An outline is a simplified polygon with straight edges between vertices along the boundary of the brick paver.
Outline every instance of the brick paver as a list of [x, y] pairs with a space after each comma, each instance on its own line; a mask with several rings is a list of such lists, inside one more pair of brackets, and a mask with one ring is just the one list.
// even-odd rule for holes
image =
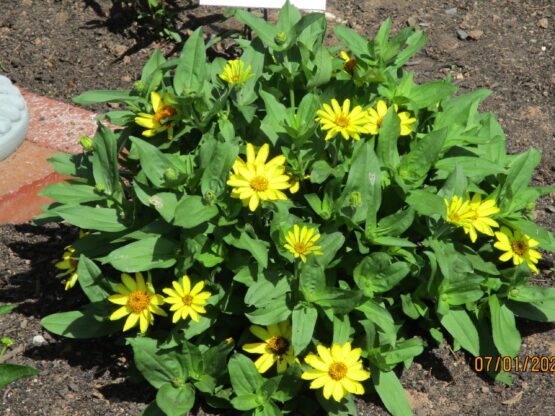
[[49, 199], [36, 195], [42, 188], [51, 183], [59, 182], [63, 178], [54, 172], [46, 160], [60, 151], [75, 153], [80, 152], [79, 137], [84, 134], [93, 135], [96, 129], [95, 114], [68, 104], [42, 97], [22, 89], [22, 94], [27, 102], [30, 118], [29, 131], [25, 140], [16, 152], [0, 163], [0, 224], [27, 222], [40, 212], [40, 206], [49, 203]]

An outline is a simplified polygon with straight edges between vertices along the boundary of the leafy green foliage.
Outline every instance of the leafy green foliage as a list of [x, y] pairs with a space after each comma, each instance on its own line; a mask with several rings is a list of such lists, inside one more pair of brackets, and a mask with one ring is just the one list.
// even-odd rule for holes
[[[361, 350], [362, 364], [372, 372], [359, 388], [377, 394], [392, 415], [412, 414], [395, 369], [409, 366], [431, 340], [450, 343], [475, 355], [518, 355], [521, 339], [516, 324], [517, 317], [542, 321], [555, 321], [555, 289], [530, 286], [533, 247], [554, 250], [555, 236], [532, 221], [536, 200], [554, 190], [529, 185], [541, 156], [534, 148], [516, 156], [506, 154], [505, 136], [494, 115], [477, 111], [489, 92], [482, 90], [456, 95], [458, 88], [448, 79], [418, 85], [402, 66], [424, 45], [426, 36], [409, 28], [392, 35], [392, 21], [386, 20], [371, 41], [340, 25], [333, 29], [345, 53], [325, 47], [326, 22], [322, 14], [303, 14], [286, 2], [276, 26], [243, 10], [231, 10], [228, 14], [254, 30], [255, 39], [237, 38], [238, 60], [208, 59], [201, 28], [188, 37], [180, 57], [168, 61], [157, 51], [149, 59], [134, 91], [93, 91], [75, 98], [80, 104], [119, 102], [128, 107], [121, 113], [104, 116], [123, 128], [114, 132], [101, 125], [83, 155], [57, 155], [50, 161], [58, 173], [73, 177], [42, 192], [54, 200], [40, 220], [63, 220], [89, 232], [74, 245], [79, 285], [92, 303], [79, 310], [44, 317], [43, 326], [54, 333], [78, 339], [119, 333], [125, 311], [126, 323], [144, 319], [138, 333], [132, 324], [124, 334], [133, 351], [136, 368], [159, 393], [143, 414], [184, 414], [201, 401], [213, 407], [251, 415], [303, 414], [320, 406], [327, 414], [344, 415], [357, 412], [353, 396], [325, 399], [327, 390], [314, 392], [301, 377], [311, 368], [304, 358], [319, 351], [317, 347], [348, 343]], [[472, 193], [500, 208], [481, 216], [494, 221], [492, 232], [473, 223], [480, 219], [474, 198], [470, 223], [445, 210], [456, 196], [470, 201]], [[501, 244], [500, 227], [523, 233], [530, 239]], [[380, 119], [357, 128], [351, 114], [371, 114], [375, 108]], [[141, 272], [146, 282], [144, 290], [133, 286], [128, 275], [120, 285], [122, 273]], [[350, 110], [321, 116], [334, 98], [340, 106], [350, 99]], [[343, 132], [326, 140], [326, 122]], [[490, 373], [497, 381], [510, 382], [508, 375]], [[481, 231], [474, 240], [469, 237], [469, 227]], [[208, 294], [202, 302], [193, 302], [202, 290]], [[157, 319], [143, 318], [148, 306]], [[358, 129], [360, 140], [344, 128]], [[180, 280], [186, 274], [191, 285]]]

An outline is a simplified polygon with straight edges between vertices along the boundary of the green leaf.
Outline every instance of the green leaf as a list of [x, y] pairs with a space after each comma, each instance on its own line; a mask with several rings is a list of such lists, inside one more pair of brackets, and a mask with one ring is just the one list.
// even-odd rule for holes
[[194, 31], [192, 35], [187, 40], [185, 44], [175, 71], [174, 82], [174, 88], [177, 94], [188, 93], [192, 91], [199, 92], [206, 77], [206, 53], [202, 27]]
[[406, 106], [410, 110], [415, 111], [419, 109], [426, 108], [435, 105], [446, 98], [450, 96], [458, 90], [457, 86], [448, 81], [441, 80], [437, 80], [413, 86], [410, 91], [407, 97], [411, 102]]
[[[380, 163], [370, 143], [365, 141], [359, 141], [355, 145], [352, 162], [349, 172], [346, 184], [340, 198], [341, 205], [346, 216], [350, 217], [353, 222], [358, 223], [366, 220], [367, 224], [375, 224], [376, 215], [381, 203], [381, 174]], [[352, 193], [358, 193], [360, 196], [360, 202], [355, 207], [351, 206]]]
[[388, 351], [382, 353], [385, 359], [386, 364], [393, 365], [410, 360], [419, 355], [424, 351], [424, 342], [419, 338], [415, 337], [410, 339], [397, 342], [394, 348]]
[[400, 163], [400, 158], [397, 146], [397, 142], [400, 135], [400, 120], [392, 105], [386, 115], [380, 128], [377, 147], [377, 156], [384, 166], [392, 170], [396, 170]]
[[228, 16], [233, 17], [253, 30], [260, 39], [264, 42], [265, 46], [270, 47], [273, 49], [280, 49], [274, 41], [278, 33], [278, 29], [273, 25], [247, 11], [239, 9], [232, 9]]
[[292, 344], [295, 355], [300, 355], [309, 344], [311, 342], [317, 319], [318, 314], [316, 308], [310, 304], [300, 303], [295, 306], [292, 313]]
[[154, 49], [152, 54], [143, 68], [141, 75], [141, 81], [147, 85], [147, 89], [151, 89], [150, 83], [153, 76], [160, 67], [167, 61], [159, 49]]
[[402, 179], [408, 183], [415, 185], [421, 185], [424, 181], [430, 169], [438, 159], [447, 135], [447, 128], [442, 130], [434, 131], [422, 138], [417, 140], [415, 145], [412, 148], [409, 153], [402, 158], [399, 168], [399, 174]]
[[275, 299], [269, 303], [267, 305], [252, 312], [245, 314], [251, 322], [257, 325], [269, 325], [278, 323], [286, 320], [291, 316], [291, 311], [287, 303], [286, 297], [282, 295], [282, 297]]
[[345, 238], [342, 232], [336, 232], [332, 233], [323, 233], [319, 239], [316, 244], [320, 247], [321, 255], [315, 255], [315, 261], [324, 268], [327, 268], [333, 261], [337, 253], [341, 248], [345, 242]]
[[399, 68], [401, 67], [425, 45], [427, 41], [427, 35], [422, 31], [417, 31], [409, 36], [406, 42], [406, 46], [397, 56], [394, 62], [394, 65]]
[[159, 408], [168, 416], [179, 416], [186, 415], [193, 407], [195, 399], [195, 389], [189, 384], [176, 387], [169, 383], [166, 383], [161, 386], [156, 395], [156, 402]]
[[368, 55], [369, 51], [369, 44], [368, 39], [362, 36], [355, 31], [346, 27], [342, 25], [336, 25], [334, 28], [334, 33], [340, 41], [341, 40], [348, 49], [357, 56]]
[[19, 306], [18, 304], [3, 304], [5, 305], [0, 305], [0, 315], [2, 315], [7, 314], [11, 312]]
[[260, 397], [258, 394], [251, 393], [239, 395], [231, 400], [231, 404], [236, 410], [245, 411], [251, 410], [261, 405]]
[[104, 186], [104, 192], [110, 196], [116, 193], [121, 194], [121, 185], [119, 176], [118, 159], [117, 135], [110, 129], [102, 124], [98, 123], [97, 132], [94, 137], [93, 144], [94, 149], [92, 157], [93, 174], [96, 184], [100, 184]]
[[95, 230], [109, 232], [117, 232], [126, 230], [127, 226], [122, 222], [120, 220], [118, 213], [115, 209], [109, 208], [94, 207], [78, 205], [66, 205], [55, 208], [54, 212], [64, 219], [65, 221], [82, 229]]
[[76, 205], [89, 202], [104, 200], [105, 196], [95, 192], [95, 188], [93, 186], [82, 184], [71, 184], [67, 182], [62, 182], [49, 185], [40, 191], [39, 195], [50, 198], [59, 203], [71, 205]]
[[520, 302], [508, 300], [505, 303], [514, 314], [520, 317], [535, 321], [544, 322], [555, 322], [555, 299], [547, 299], [549, 300], [530, 302]]
[[509, 299], [520, 302], [538, 302], [550, 300], [555, 300], [555, 288], [551, 287], [543, 287], [523, 286], [511, 290], [508, 297]]
[[179, 174], [179, 168], [172, 162], [168, 156], [162, 152], [156, 147], [139, 138], [131, 137], [130, 140], [132, 141], [133, 145], [138, 151], [142, 170], [151, 182], [157, 187], [161, 188], [166, 185], [166, 181], [163, 175], [170, 169]]
[[494, 175], [505, 172], [505, 169], [501, 166], [484, 158], [478, 157], [459, 156], [457, 157], [450, 157], [439, 160], [435, 164], [435, 169], [442, 170], [446, 173], [446, 176], [454, 170], [456, 165], [460, 165], [470, 178], [481, 179], [490, 175]]
[[0, 391], [9, 384], [21, 378], [26, 377], [37, 375], [39, 373], [38, 370], [28, 366], [12, 364], [0, 364]]
[[374, 292], [380, 293], [390, 290], [398, 284], [403, 279], [407, 276], [410, 271], [409, 264], [402, 262], [397, 262], [390, 265], [390, 256], [384, 253], [377, 252], [365, 257], [355, 268], [353, 274], [354, 279], [358, 287], [368, 296], [372, 296]]
[[129, 90], [94, 90], [92, 91], [88, 91], [77, 96], [73, 98], [73, 102], [80, 105], [88, 105], [104, 103], [111, 102], [126, 102], [139, 100], [140, 98], [136, 96], [131, 96]]
[[110, 263], [115, 268], [120, 271], [127, 272], [136, 272], [150, 270], [156, 268], [169, 268], [175, 264], [178, 244], [173, 240], [162, 237], [151, 237], [133, 242], [117, 249], [111, 252], [104, 260]]
[[83, 254], [81, 254], [77, 269], [78, 277], [78, 281], [83, 291], [91, 302], [101, 302], [109, 296], [112, 288], [104, 279], [101, 271], [95, 263]]
[[409, 416], [413, 414], [408, 401], [408, 398], [399, 380], [393, 371], [383, 372], [376, 368], [371, 374], [373, 385], [375, 389], [387, 410], [394, 416]]
[[252, 360], [241, 354], [235, 353], [228, 362], [228, 369], [231, 382], [234, 392], [238, 395], [255, 394], [262, 387], [264, 380], [257, 370]]
[[259, 280], [249, 287], [245, 296], [245, 304], [254, 306], [258, 308], [264, 307], [277, 298], [283, 297], [287, 292], [291, 291], [288, 281], [286, 277], [282, 277], [275, 281], [270, 281], [260, 277]]
[[108, 311], [104, 310], [106, 304], [101, 305], [97, 303], [93, 303], [86, 306], [78, 311], [62, 312], [49, 315], [41, 320], [41, 325], [50, 332], [59, 335], [69, 338], [80, 339], [96, 338], [104, 336], [114, 332], [119, 329], [121, 324], [109, 321], [107, 315]]
[[[210, 158], [201, 178], [201, 188], [202, 194], [206, 196], [209, 191], [214, 194], [216, 198], [223, 194], [226, 190], [226, 183], [233, 165], [237, 157], [239, 149], [237, 145], [229, 142], [222, 143], [216, 142], [215, 146], [211, 146]], [[202, 154], [204, 147], [201, 147], [201, 154]]]
[[128, 340], [133, 349], [134, 360], [137, 368], [148, 382], [154, 387], [158, 389], [167, 383], [175, 385], [182, 385], [188, 380], [188, 371], [184, 364], [181, 356], [178, 352], [171, 350], [165, 350], [160, 348], [159, 343], [156, 339], [145, 337], [136, 337]]
[[327, 48], [323, 47], [319, 47], [316, 51], [314, 55], [313, 62], [315, 66], [315, 70], [313, 74], [310, 75], [306, 87], [311, 88], [318, 87], [328, 83], [331, 78], [332, 74], [332, 58]]
[[366, 316], [366, 318], [382, 329], [386, 343], [394, 344], [397, 337], [397, 331], [394, 320], [389, 311], [375, 301], [367, 298], [364, 303], [356, 308]]
[[432, 216], [439, 215], [445, 212], [445, 207], [444, 202], [442, 198], [436, 194], [431, 193], [424, 190], [412, 190], [406, 200], [407, 203], [412, 207], [421, 215], [428, 216]]
[[195, 195], [185, 195], [178, 203], [175, 212], [174, 224], [183, 228], [190, 229], [207, 222], [218, 214], [218, 207], [211, 205], [207, 205], [203, 203], [203, 198]]
[[348, 313], [340, 317], [334, 314], [333, 321], [333, 343], [337, 343], [341, 345], [349, 341], [350, 341], [352, 328], [351, 327]]
[[462, 309], [450, 309], [441, 317], [440, 321], [443, 326], [460, 345], [475, 356], [479, 355], [480, 347], [480, 342], [478, 332], [476, 326], [466, 311]]
[[228, 244], [237, 248], [250, 252], [252, 255], [263, 268], [266, 268], [268, 264], [268, 251], [269, 243], [260, 239], [252, 237], [245, 232], [230, 234], [224, 237], [224, 241]]
[[490, 310], [493, 339], [496, 347], [502, 356], [508, 356], [512, 357], [517, 356], [520, 349], [521, 341], [521, 337], [516, 325], [515, 316], [505, 304], [500, 302], [499, 298], [494, 294], [489, 297], [488, 301]]

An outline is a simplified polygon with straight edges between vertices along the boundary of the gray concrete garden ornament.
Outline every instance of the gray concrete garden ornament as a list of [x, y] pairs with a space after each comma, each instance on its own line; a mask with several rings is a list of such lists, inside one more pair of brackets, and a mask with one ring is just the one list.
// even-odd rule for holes
[[11, 81], [4, 76], [0, 75], [0, 161], [6, 158], [17, 149], [24, 139], [28, 131], [29, 119], [28, 110], [25, 102], [18, 89], [12, 85]]

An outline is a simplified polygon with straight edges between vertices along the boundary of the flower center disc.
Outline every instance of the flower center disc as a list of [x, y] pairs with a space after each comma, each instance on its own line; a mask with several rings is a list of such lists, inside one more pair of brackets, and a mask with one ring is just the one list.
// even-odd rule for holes
[[527, 246], [525, 242], [517, 240], [513, 240], [515, 241], [512, 241], [512, 248], [515, 254], [519, 255], [523, 255], [525, 254], [527, 250]]
[[269, 182], [265, 177], [259, 176], [255, 176], [250, 182], [250, 184], [251, 188], [258, 192], [262, 192], [267, 190], [269, 186]]
[[297, 243], [294, 245], [294, 249], [297, 253], [302, 254], [304, 254], [307, 250], [307, 248], [305, 244], [303, 243]]
[[135, 291], [130, 294], [128, 298], [128, 306], [136, 313], [142, 312], [144, 310], [149, 306], [150, 302], [150, 296], [147, 292], [141, 291]]
[[165, 119], [174, 115], [175, 113], [175, 109], [171, 106], [162, 106], [154, 115], [154, 119], [159, 123]]
[[267, 343], [272, 352], [277, 355], [282, 355], [286, 353], [289, 346], [289, 342], [284, 338], [279, 336], [273, 336]]
[[352, 58], [350, 59], [345, 64], [345, 71], [352, 75], [356, 66], [356, 59]]
[[348, 118], [342, 115], [341, 115], [336, 118], [335, 123], [337, 125], [344, 128], [349, 126], [350, 122]]
[[183, 304], [187, 306], [191, 306], [193, 302], [193, 298], [192, 296], [187, 294], [182, 298]]
[[330, 377], [334, 380], [338, 381], [342, 379], [346, 376], [348, 368], [347, 367], [344, 363], [339, 362], [335, 362], [330, 365], [328, 373]]

